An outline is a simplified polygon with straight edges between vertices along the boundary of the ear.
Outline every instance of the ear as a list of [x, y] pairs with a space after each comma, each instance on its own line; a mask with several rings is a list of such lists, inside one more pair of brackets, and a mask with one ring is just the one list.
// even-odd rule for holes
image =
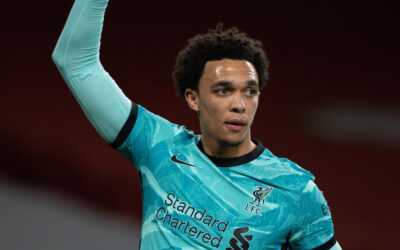
[[189, 107], [193, 110], [197, 112], [199, 111], [198, 101], [199, 97], [197, 91], [196, 91], [192, 89], [187, 88], [184, 93], [186, 101]]

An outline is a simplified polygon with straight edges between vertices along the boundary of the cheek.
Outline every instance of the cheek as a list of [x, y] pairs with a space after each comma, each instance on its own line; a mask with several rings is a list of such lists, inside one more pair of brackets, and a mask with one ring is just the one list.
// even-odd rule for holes
[[200, 110], [203, 114], [207, 115], [209, 119], [214, 119], [220, 117], [223, 113], [224, 107], [224, 103], [219, 100], [217, 100], [214, 98], [208, 98], [208, 99], [203, 101], [200, 106]]
[[213, 120], [214, 122], [218, 113], [218, 111], [213, 106], [207, 103], [208, 104], [201, 105], [200, 108], [200, 113], [203, 120], [204, 121], [208, 124], [211, 125], [213, 124]]
[[258, 99], [254, 100], [250, 100], [247, 107], [248, 107], [249, 115], [252, 117], [254, 117], [258, 107]]

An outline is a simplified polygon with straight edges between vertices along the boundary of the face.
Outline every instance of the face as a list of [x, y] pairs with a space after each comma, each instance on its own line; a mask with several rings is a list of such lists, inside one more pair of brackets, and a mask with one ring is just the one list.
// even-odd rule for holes
[[246, 140], [251, 141], [250, 128], [256, 112], [260, 93], [258, 85], [258, 76], [255, 67], [249, 62], [244, 60], [240, 60], [222, 59], [224, 60], [210, 61], [206, 63], [202, 77], [200, 78], [198, 92], [187, 88], [185, 95], [188, 105], [194, 110], [198, 112], [202, 137], [208, 140], [215, 141], [225, 146], [237, 146]]

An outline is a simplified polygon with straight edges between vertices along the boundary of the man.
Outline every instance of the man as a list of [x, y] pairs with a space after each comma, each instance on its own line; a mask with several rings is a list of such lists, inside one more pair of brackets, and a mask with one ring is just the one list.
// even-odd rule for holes
[[104, 13], [109, 0], [76, 0], [53, 54], [53, 59], [61, 74], [92, 124], [103, 138], [112, 146], [133, 162], [141, 176], [143, 191], [143, 220], [141, 242], [141, 249], [341, 249], [334, 237], [332, 221], [327, 203], [313, 181], [314, 177], [307, 171], [288, 160], [276, 157], [258, 141], [251, 138], [250, 129], [258, 104], [260, 92], [267, 78], [267, 61], [260, 43], [233, 29], [223, 31], [221, 25], [203, 35], [196, 36], [178, 56], [174, 79], [179, 94], [184, 97], [189, 107], [198, 113], [201, 135], [197, 135], [158, 116], [129, 100], [103, 68], [99, 59], [100, 39]]

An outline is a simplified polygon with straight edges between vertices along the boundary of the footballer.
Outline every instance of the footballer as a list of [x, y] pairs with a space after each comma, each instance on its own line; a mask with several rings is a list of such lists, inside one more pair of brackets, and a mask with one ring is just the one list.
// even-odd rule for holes
[[268, 62], [260, 42], [252, 39], [235, 28], [225, 29], [220, 25], [189, 40], [187, 46], [178, 54], [173, 74], [175, 89], [191, 109], [197, 113], [200, 125], [200, 136], [183, 127], [172, 123], [131, 100], [124, 94], [100, 63], [99, 54], [104, 15], [109, 0], [76, 0], [52, 55], [53, 60], [62, 76], [91, 123], [105, 141], [131, 161], [140, 173], [143, 195], [143, 217], [140, 249], [328, 249], [337, 250], [341, 248], [335, 238], [332, 219], [327, 202], [314, 182], [314, 175], [289, 160], [277, 157], [251, 136], [251, 126], [257, 110], [261, 90], [268, 79]]

